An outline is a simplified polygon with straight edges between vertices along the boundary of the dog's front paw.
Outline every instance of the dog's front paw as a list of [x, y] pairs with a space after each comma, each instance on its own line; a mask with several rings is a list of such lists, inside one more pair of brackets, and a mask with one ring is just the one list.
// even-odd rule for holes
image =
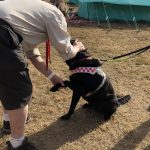
[[62, 116], [59, 118], [63, 120], [68, 120], [70, 117], [71, 116], [67, 114]]

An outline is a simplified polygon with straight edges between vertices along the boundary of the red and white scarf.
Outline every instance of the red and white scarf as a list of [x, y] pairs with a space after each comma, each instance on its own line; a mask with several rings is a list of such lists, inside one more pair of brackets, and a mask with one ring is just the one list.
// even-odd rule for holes
[[76, 73], [88, 73], [93, 75], [97, 72], [97, 68], [95, 67], [78, 67], [78, 68], [71, 70], [73, 74]]

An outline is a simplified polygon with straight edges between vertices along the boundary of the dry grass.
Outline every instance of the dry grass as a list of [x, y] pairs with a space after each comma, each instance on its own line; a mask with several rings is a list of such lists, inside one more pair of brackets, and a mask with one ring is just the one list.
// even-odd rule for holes
[[[132, 100], [127, 104], [119, 108], [117, 112], [110, 121], [106, 122], [102, 121], [101, 115], [93, 112], [82, 109], [81, 106], [85, 101], [81, 100], [72, 118], [68, 121], [62, 121], [58, 118], [67, 111], [70, 101], [72, 93], [68, 88], [54, 94], [49, 92], [49, 88], [52, 86], [47, 79], [38, 72], [35, 69], [31, 64], [29, 66], [34, 88], [32, 105], [30, 107], [30, 112], [32, 116], [32, 120], [26, 127], [26, 133], [32, 141], [36, 143], [41, 150], [84, 150], [150, 150], [150, 113], [148, 110], [150, 103], [150, 52], [147, 52], [142, 55], [132, 59], [124, 61], [104, 64], [103, 68], [110, 77], [115, 89], [118, 94], [131, 94]], [[86, 45], [93, 56], [100, 58], [106, 58], [115, 55], [125, 53], [130, 51], [150, 44], [150, 28], [145, 25], [141, 25], [142, 31], [137, 33], [134, 29], [130, 29], [123, 25], [112, 24], [114, 29], [107, 33], [105, 28], [91, 27], [69, 27], [69, 31], [73, 37], [79, 38]], [[66, 79], [69, 74], [67, 67], [63, 61], [58, 55], [56, 51], [53, 48], [51, 57], [52, 61], [51, 68], [63, 78]], [[4, 150], [5, 141], [8, 137], [0, 133], [0, 149]], [[42, 44], [40, 50], [44, 57], [44, 47]]]

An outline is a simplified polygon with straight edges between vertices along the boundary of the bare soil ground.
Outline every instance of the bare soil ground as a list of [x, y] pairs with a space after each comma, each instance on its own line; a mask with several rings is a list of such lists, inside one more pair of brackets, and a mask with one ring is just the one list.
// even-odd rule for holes
[[[32, 121], [26, 125], [26, 133], [29, 137], [31, 141], [35, 143], [41, 150], [86, 150], [150, 150], [150, 72], [150, 51], [136, 57], [125, 61], [109, 63], [105, 63], [102, 67], [109, 76], [114, 86], [116, 93], [124, 95], [127, 94], [131, 94], [132, 100], [127, 104], [119, 108], [114, 116], [107, 122], [103, 122], [102, 115], [82, 108], [82, 106], [85, 102], [81, 99], [72, 118], [68, 121], [59, 120], [60, 116], [67, 112], [69, 106], [72, 93], [69, 89], [64, 89], [56, 93], [49, 92], [49, 88], [53, 85], [30, 64], [29, 67], [34, 89], [32, 102], [30, 106], [30, 113], [32, 117]], [[126, 53], [132, 50], [140, 48], [150, 44], [150, 29], [148, 25], [141, 24], [140, 28], [143, 29], [139, 32], [135, 32], [135, 28], [129, 28], [125, 25], [112, 23], [113, 27], [111, 31], [107, 32], [106, 28], [94, 26], [80, 27], [69, 27], [69, 31], [72, 37], [80, 39], [88, 48], [93, 57], [102, 58], [107, 58], [116, 55]], [[52, 49], [51, 56], [52, 63], [49, 66], [64, 79], [68, 78], [69, 72], [67, 66], [59, 56], [56, 50]], [[0, 133], [0, 150], [4, 150], [5, 142], [8, 137]], [[45, 47], [41, 43], [40, 48], [43, 57], [45, 57]], [[0, 122], [0, 127], [2, 127], [2, 122]]]

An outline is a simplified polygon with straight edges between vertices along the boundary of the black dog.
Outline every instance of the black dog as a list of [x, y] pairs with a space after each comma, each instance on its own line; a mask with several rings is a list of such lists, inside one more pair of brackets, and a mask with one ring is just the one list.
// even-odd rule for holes
[[[91, 58], [90, 54], [86, 51], [88, 50], [84, 50], [79, 52], [78, 52], [76, 56], [75, 57], [71, 59], [66, 61], [66, 63], [69, 67], [69, 69], [73, 72], [70, 76], [70, 81], [64, 81], [65, 86], [70, 88], [73, 92], [70, 108], [67, 114], [64, 115], [60, 118], [66, 120], [70, 118], [73, 113], [78, 102], [81, 96], [82, 98], [89, 102], [82, 107], [86, 108], [91, 108], [95, 110], [104, 114], [104, 118], [105, 120], [109, 120], [114, 112], [116, 112], [117, 107], [126, 103], [131, 99], [130, 95], [127, 95], [123, 97], [119, 98], [117, 98], [112, 85], [109, 79], [106, 75], [102, 70], [100, 66], [103, 64], [97, 59]], [[54, 92], [58, 90], [61, 86], [59, 83], [51, 88], [51, 91]]]

